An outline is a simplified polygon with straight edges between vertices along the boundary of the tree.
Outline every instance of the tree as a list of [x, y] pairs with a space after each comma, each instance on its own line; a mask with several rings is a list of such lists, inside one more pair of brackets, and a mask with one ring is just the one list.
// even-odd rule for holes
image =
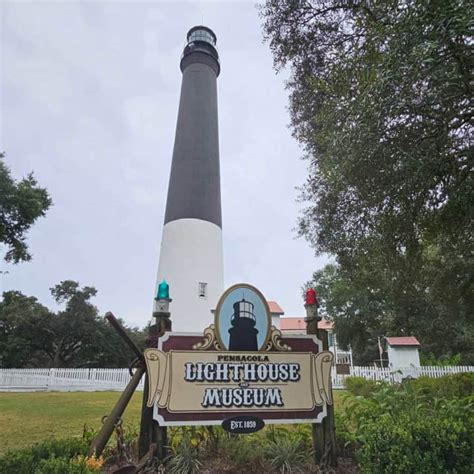
[[[65, 303], [65, 309], [57, 314], [55, 325], [55, 354], [51, 363], [53, 367], [97, 367], [101, 368], [112, 367], [126, 367], [133, 360], [133, 355], [128, 347], [108, 322], [99, 316], [97, 309], [89, 300], [97, 294], [96, 288], [87, 286], [80, 288], [79, 283], [71, 280], [65, 280], [51, 288], [51, 293], [58, 303]], [[119, 320], [126, 331], [139, 347], [144, 347], [145, 335], [136, 328], [128, 328], [123, 321]]]
[[0, 366], [6, 368], [37, 367], [47, 366], [49, 358], [53, 353], [53, 335], [52, 331], [54, 315], [44, 306], [39, 303], [36, 298], [26, 296], [17, 291], [3, 292], [3, 299], [0, 303]]
[[[94, 336], [93, 345], [89, 345], [86, 350], [81, 351], [81, 359], [87, 362], [86, 366], [103, 368], [108, 367], [120, 368], [127, 367], [135, 357], [129, 348], [123, 340], [107, 321], [103, 318], [97, 319], [96, 329]], [[121, 318], [118, 319], [127, 334], [141, 349], [145, 348], [146, 331], [141, 331], [135, 327], [129, 328]]]
[[31, 259], [26, 242], [26, 233], [38, 218], [43, 216], [53, 203], [46, 189], [40, 187], [34, 177], [31, 173], [25, 178], [17, 182], [12, 178], [10, 171], [3, 161], [4, 154], [0, 152], [0, 241], [8, 248], [4, 259], [9, 262], [17, 263], [21, 261], [27, 261]]
[[[359, 268], [360, 272], [357, 276], [334, 264], [327, 265], [324, 269], [314, 273], [312, 281], [306, 283], [317, 288], [321, 301], [321, 312], [334, 321], [339, 344], [343, 347], [352, 346], [355, 363], [362, 365], [371, 365], [378, 356], [377, 345], [378, 337], [398, 335], [414, 335], [420, 340], [422, 353], [443, 358], [450, 358], [461, 353], [461, 364], [470, 365], [474, 359], [474, 324], [472, 320], [468, 301], [472, 301], [472, 287], [456, 288], [460, 283], [456, 275], [460, 262], [449, 261], [450, 269], [445, 271], [444, 280], [431, 278], [440, 262], [436, 255], [432, 256], [434, 268], [426, 273], [425, 277], [415, 285], [410, 281], [394, 284], [392, 272], [383, 270], [374, 273], [369, 266]], [[364, 272], [369, 267], [369, 273]], [[410, 312], [406, 313], [408, 307]]]
[[334, 321], [337, 334], [338, 345], [345, 350], [350, 346], [353, 352], [353, 360], [356, 365], [371, 365], [377, 356], [377, 337], [384, 334], [380, 321], [382, 313], [383, 304], [378, 300], [377, 295], [366, 294], [355, 287], [352, 281], [345, 278], [340, 273], [339, 267], [334, 264], [329, 264], [322, 270], [314, 273], [313, 278], [307, 285], [315, 288], [318, 294], [321, 303], [320, 314], [326, 318]]
[[[472, 308], [472, 225], [473, 219], [472, 140], [472, 119], [470, 70], [472, 66], [471, 9], [468, 2], [458, 0], [389, 2], [286, 1], [268, 0], [261, 9], [265, 36], [270, 45], [277, 69], [290, 65], [292, 73], [289, 83], [291, 123], [295, 137], [303, 144], [309, 164], [309, 176], [301, 194], [307, 205], [299, 221], [299, 233], [307, 238], [317, 253], [326, 252], [336, 256], [339, 275], [350, 287], [368, 298], [376, 295], [382, 307], [379, 317], [393, 320], [393, 334], [416, 333], [436, 353], [467, 346], [473, 339]], [[371, 317], [367, 327], [373, 333], [379, 331], [376, 321]], [[348, 318], [356, 327], [360, 316], [353, 314]], [[465, 349], [465, 361], [474, 357], [472, 351]]]
[[65, 309], [57, 314], [55, 328], [55, 338], [54, 345], [55, 351], [52, 363], [52, 367], [59, 367], [83, 365], [77, 360], [81, 352], [87, 351], [88, 346], [93, 345], [94, 337], [96, 330], [96, 320], [98, 316], [98, 311], [96, 307], [89, 302], [90, 298], [96, 295], [97, 291], [95, 288], [86, 286], [81, 289], [78, 282], [68, 280], [64, 280], [50, 289], [52, 295], [57, 303], [65, 303]]
[[[51, 292], [57, 303], [64, 304], [64, 309], [55, 314], [39, 303], [35, 297], [28, 297], [16, 291], [3, 292], [3, 299], [0, 303], [0, 367], [11, 368], [34, 367], [93, 367], [104, 368], [111, 367], [118, 368], [127, 367], [133, 358], [133, 354], [125, 343], [105, 319], [99, 316], [97, 308], [89, 300], [98, 293], [94, 287], [86, 286], [81, 288], [77, 281], [65, 280], [51, 288]], [[127, 333], [138, 346], [144, 348], [146, 333], [136, 328], [128, 328], [123, 320], [119, 320]]]

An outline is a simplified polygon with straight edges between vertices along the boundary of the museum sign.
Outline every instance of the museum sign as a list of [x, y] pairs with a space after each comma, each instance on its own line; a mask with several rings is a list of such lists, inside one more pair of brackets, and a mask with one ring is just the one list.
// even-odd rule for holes
[[[251, 424], [263, 419], [265, 423], [321, 422], [326, 413], [326, 404], [332, 404], [331, 377], [332, 352], [322, 351], [321, 342], [313, 335], [294, 335], [282, 336], [281, 332], [272, 325], [268, 305], [262, 294], [250, 285], [240, 284], [232, 287], [221, 297], [215, 313], [215, 322], [201, 334], [190, 334], [169, 332], [159, 339], [158, 348], [148, 348], [145, 353], [149, 382], [148, 406], [154, 406], [154, 416], [160, 425], [201, 425], [220, 424], [225, 420], [247, 414]], [[239, 425], [235, 421], [233, 426], [238, 426], [245, 430], [245, 420]]]

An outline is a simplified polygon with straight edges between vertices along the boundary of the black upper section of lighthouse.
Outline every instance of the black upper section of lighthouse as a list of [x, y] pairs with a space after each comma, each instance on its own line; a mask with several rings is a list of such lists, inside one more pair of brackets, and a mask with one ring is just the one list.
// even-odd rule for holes
[[188, 31], [187, 38], [187, 44], [184, 49], [180, 65], [182, 72], [192, 62], [196, 62], [197, 55], [199, 56], [199, 60], [208, 65], [215, 70], [217, 77], [220, 72], [219, 56], [216, 47], [217, 38], [212, 30], [204, 26], [195, 26]]
[[165, 217], [165, 223], [184, 218], [194, 218], [210, 222], [222, 227], [220, 186], [217, 97], [217, 77], [220, 72], [219, 56], [216, 47], [216, 36], [213, 31], [204, 26], [195, 26], [187, 33], [187, 43], [183, 51], [180, 66], [183, 75], [170, 178]]

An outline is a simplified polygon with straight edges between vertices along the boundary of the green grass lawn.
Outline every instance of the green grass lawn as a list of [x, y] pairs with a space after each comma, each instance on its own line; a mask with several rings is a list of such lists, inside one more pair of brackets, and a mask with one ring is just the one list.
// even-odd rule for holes
[[[0, 393], [0, 453], [10, 449], [26, 447], [50, 437], [59, 437], [81, 436], [84, 424], [91, 428], [98, 429], [101, 425], [101, 418], [109, 413], [120, 396], [120, 392], [35, 392], [31, 393]], [[141, 408], [142, 392], [136, 392], [133, 397], [123, 417], [125, 425], [130, 424], [138, 428]], [[340, 409], [342, 391], [334, 391], [335, 405], [336, 410]]]
[[[0, 393], [0, 453], [10, 449], [26, 447], [50, 437], [56, 437], [81, 436], [84, 425], [98, 430], [101, 425], [101, 418], [109, 413], [120, 396], [120, 392], [34, 392], [32, 393]], [[133, 397], [123, 417], [125, 425], [129, 423], [138, 426], [140, 417], [142, 392], [136, 392]]]

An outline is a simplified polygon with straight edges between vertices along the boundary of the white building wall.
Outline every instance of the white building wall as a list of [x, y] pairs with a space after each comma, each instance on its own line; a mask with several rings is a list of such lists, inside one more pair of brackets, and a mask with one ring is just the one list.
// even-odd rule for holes
[[412, 365], [416, 366], [420, 366], [420, 361], [418, 347], [416, 346], [392, 346], [388, 345], [387, 352], [389, 363], [393, 368], [400, 367], [409, 367]]
[[272, 320], [272, 324], [276, 329], [280, 329], [280, 317], [281, 316], [272, 314], [271, 319]]
[[[223, 252], [222, 231], [220, 227], [212, 223], [198, 219], [179, 219], [164, 224], [156, 288], [164, 278], [170, 286], [170, 296], [172, 300], [170, 308], [173, 331], [201, 332], [208, 326], [213, 323], [213, 316], [210, 310], [216, 308], [219, 299], [224, 291], [223, 284]], [[199, 282], [207, 283], [207, 298], [199, 297]]]

